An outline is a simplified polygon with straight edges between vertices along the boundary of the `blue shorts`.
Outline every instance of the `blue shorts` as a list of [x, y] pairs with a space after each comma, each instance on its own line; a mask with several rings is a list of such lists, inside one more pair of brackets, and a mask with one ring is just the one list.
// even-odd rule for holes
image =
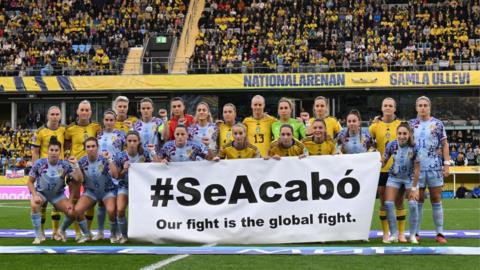
[[54, 205], [63, 199], [67, 199], [66, 194], [65, 196], [64, 191], [57, 193], [44, 193], [40, 191], [37, 191], [37, 194], [41, 197], [44, 202], [49, 202]]
[[411, 189], [412, 187], [412, 179], [409, 178], [405, 179], [397, 178], [389, 175], [386, 186], [395, 188], [400, 189], [400, 188], [403, 184], [405, 187], [405, 189]]
[[119, 186], [118, 189], [118, 193], [117, 193], [118, 195], [123, 194], [128, 196], [128, 187], [123, 187]]
[[102, 201], [108, 198], [117, 196], [117, 191], [115, 190], [110, 191], [106, 192], [96, 192], [92, 190], [88, 189], [86, 189], [83, 194], [83, 196], [86, 196], [97, 202]]
[[419, 182], [419, 186], [420, 188], [424, 188], [429, 187], [429, 188], [440, 187], [444, 185], [443, 172], [441, 171], [420, 171]]

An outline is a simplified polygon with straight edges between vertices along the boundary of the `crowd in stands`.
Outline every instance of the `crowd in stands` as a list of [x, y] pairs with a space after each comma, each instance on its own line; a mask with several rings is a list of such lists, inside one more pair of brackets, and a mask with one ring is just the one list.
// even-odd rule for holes
[[120, 73], [130, 47], [144, 44], [145, 39], [160, 32], [175, 35], [180, 35], [186, 13], [187, 3], [181, 0], [160, 1], [136, 0], [97, 1], [85, 0], [68, 0], [46, 1], [13, 0], [11, 1], [0, 1], [0, 65], [1, 75], [15, 76], [52, 75], [87, 75]]
[[32, 155], [30, 147], [30, 140], [33, 135], [33, 130], [29, 129], [24, 129], [20, 127], [14, 130], [7, 126], [1, 125], [0, 128], [0, 172], [5, 173], [7, 169], [23, 169], [31, 166], [31, 161]]
[[196, 40], [195, 53], [191, 60], [191, 72], [295, 72], [355, 71], [434, 70], [477, 69], [480, 61], [480, 6], [478, 1], [451, 0], [439, 1], [412, 0], [406, 1], [371, 0], [208, 0], [199, 24], [200, 32]]
[[473, 166], [480, 165], [480, 131], [472, 131], [468, 130], [464, 131], [458, 130], [460, 131], [451, 131], [448, 135], [449, 139], [450, 151], [451, 160], [453, 160], [457, 166], [462, 166], [466, 165]]

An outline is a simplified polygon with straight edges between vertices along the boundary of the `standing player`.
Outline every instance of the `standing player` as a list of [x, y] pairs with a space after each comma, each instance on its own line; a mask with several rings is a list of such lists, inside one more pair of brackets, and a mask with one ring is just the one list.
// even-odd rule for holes
[[228, 143], [223, 147], [221, 149], [218, 156], [214, 158], [215, 162], [221, 159], [234, 159], [255, 158], [259, 158], [260, 154], [258, 148], [248, 142], [247, 136], [247, 132], [246, 128], [243, 124], [239, 123], [232, 126], [232, 133], [234, 140]]
[[[66, 128], [65, 137], [66, 145], [65, 150], [70, 149], [70, 155], [75, 157], [79, 161], [86, 153], [84, 146], [84, 141], [90, 137], [96, 137], [101, 128], [101, 126], [96, 122], [91, 121], [91, 116], [92, 114], [90, 101], [84, 100], [79, 103], [77, 110], [77, 118], [76, 122], [71, 124]], [[80, 185], [76, 182], [69, 183], [70, 193], [73, 198], [74, 205], [79, 200], [80, 194]], [[86, 214], [88, 229], [91, 230], [94, 213], [94, 208], [91, 208]], [[77, 239], [81, 237], [80, 231], [78, 227], [75, 227]]]
[[[48, 154], [48, 147], [51, 137], [54, 135], [61, 146], [59, 159], [64, 159], [64, 144], [65, 126], [60, 124], [61, 116], [61, 111], [59, 107], [55, 106], [51, 106], [47, 112], [47, 124], [39, 128], [35, 133], [31, 140], [32, 152], [32, 163], [41, 158], [47, 158]], [[60, 240], [60, 236], [58, 233], [59, 223], [61, 216], [59, 212], [52, 208], [51, 214], [52, 224], [52, 238], [56, 240]], [[43, 204], [41, 210], [41, 227], [42, 237], [45, 238], [45, 230], [44, 226], [46, 218], [46, 214], [47, 204]]]
[[236, 109], [235, 105], [231, 103], [228, 103], [223, 106], [223, 123], [219, 123], [218, 125], [219, 133], [219, 148], [221, 149], [227, 144], [233, 141], [234, 139], [232, 132], [232, 129], [235, 124], [237, 115], [236, 114]]
[[[99, 151], [98, 155], [103, 155], [107, 152], [111, 158], [123, 150], [125, 146], [125, 132], [122, 130], [115, 129], [115, 124], [116, 116], [115, 112], [111, 110], [104, 111], [103, 120], [104, 129], [98, 133], [97, 138], [99, 146], [97, 149]], [[104, 226], [106, 210], [102, 200], [99, 200], [97, 215], [98, 230], [98, 234], [92, 240], [100, 240], [104, 238]], [[115, 179], [113, 183], [118, 183]]]
[[272, 136], [271, 129], [272, 125], [276, 120], [274, 117], [270, 116], [264, 112], [265, 106], [265, 99], [260, 95], [256, 95], [251, 99], [252, 116], [248, 117], [243, 120], [243, 124], [247, 127], [247, 137], [249, 142], [256, 146], [259, 150], [262, 157], [267, 157], [270, 144], [272, 140]]
[[[103, 156], [99, 154], [98, 142], [96, 138], [90, 137], [84, 142], [87, 155], [82, 158], [79, 162], [79, 165], [84, 177], [83, 186], [84, 184], [85, 191], [77, 203], [74, 208], [74, 215], [79, 222], [86, 219], [85, 218], [84, 214], [86, 210], [91, 208], [98, 202], [103, 202], [107, 209], [111, 231], [111, 243], [116, 243], [116, 231], [117, 227], [116, 218], [116, 187], [113, 182], [110, 173], [110, 168], [115, 166], [109, 152], [105, 151]], [[73, 223], [73, 219], [66, 217], [61, 227], [62, 235], [65, 235], [65, 230]], [[90, 240], [86, 237], [83, 237], [76, 242], [81, 243]]]
[[385, 195], [385, 205], [387, 213], [390, 231], [390, 237], [384, 243], [399, 242], [399, 233], [397, 229], [397, 218], [394, 211], [394, 201], [398, 194], [399, 189], [404, 185], [409, 201], [409, 218], [410, 242], [413, 244], [419, 244], [415, 236], [418, 219], [418, 207], [417, 203], [418, 197], [418, 191], [417, 187], [419, 175], [419, 163], [417, 157], [417, 150], [414, 143], [413, 134], [410, 127], [407, 122], [401, 122], [397, 129], [397, 139], [388, 143], [384, 152], [382, 162], [382, 166], [389, 162], [392, 156], [392, 164], [389, 173]]
[[195, 115], [194, 122], [188, 129], [189, 137], [192, 141], [202, 144], [206, 145], [210, 151], [215, 155], [218, 151], [218, 147], [217, 143], [218, 139], [218, 129], [217, 125], [213, 122], [211, 114], [209, 109], [209, 105], [204, 102], [200, 102], [197, 106]]
[[336, 139], [337, 141], [337, 147], [341, 153], [345, 154], [349, 154], [362, 153], [366, 152], [374, 145], [368, 132], [361, 129], [361, 118], [360, 114], [358, 110], [351, 110], [347, 116], [347, 128], [343, 129], [338, 135]]
[[326, 125], [323, 119], [315, 119], [311, 125], [312, 135], [305, 137], [302, 141], [308, 151], [308, 155], [333, 155], [336, 151], [336, 147], [333, 139], [328, 136], [326, 132]]
[[267, 159], [271, 157], [274, 159], [279, 160], [283, 157], [288, 156], [295, 156], [304, 157], [308, 153], [304, 145], [299, 141], [293, 137], [294, 131], [292, 127], [288, 124], [285, 124], [280, 127], [280, 138], [272, 143], [270, 147]]
[[301, 122], [296, 119], [292, 118], [293, 107], [293, 103], [288, 99], [283, 97], [279, 100], [278, 105], [278, 113], [279, 119], [272, 124], [272, 133], [276, 141], [280, 136], [280, 127], [285, 124], [289, 124], [293, 128], [294, 132], [294, 137], [298, 140], [302, 139], [302, 138], [306, 137], [306, 132], [305, 125]]
[[[418, 212], [419, 218], [417, 234], [420, 230], [423, 213], [424, 194], [427, 186], [429, 189], [430, 195], [430, 199], [432, 206], [433, 218], [437, 235], [435, 240], [439, 243], [444, 244], [448, 242], [443, 234], [443, 209], [441, 199], [442, 188], [444, 183], [444, 177], [448, 177], [449, 173], [449, 148], [445, 129], [442, 121], [431, 116], [431, 103], [429, 98], [425, 96], [420, 96], [416, 101], [417, 118], [409, 121], [410, 125], [413, 129], [420, 163], [419, 191]], [[443, 168], [442, 165], [442, 158], [443, 160]]]
[[176, 126], [180, 124], [184, 126], [188, 129], [188, 128], [194, 121], [194, 117], [186, 113], [186, 109], [185, 104], [182, 98], [178, 97], [172, 98], [170, 103], [171, 117], [168, 123], [168, 128], [164, 129], [165, 133], [163, 137], [167, 140], [175, 140], [174, 131]]
[[[383, 155], [387, 144], [396, 139], [396, 131], [401, 121], [397, 119], [395, 114], [396, 110], [396, 103], [394, 99], [387, 97], [382, 102], [381, 109], [383, 114], [381, 118], [375, 120], [369, 128], [369, 133], [376, 142], [376, 147], [382, 156]], [[388, 241], [389, 231], [387, 217], [385, 209], [385, 188], [388, 177], [388, 172], [392, 164], [392, 160], [386, 160], [386, 162], [382, 168], [381, 171], [377, 190], [381, 204], [379, 212], [379, 219], [380, 217], [383, 233], [383, 241]], [[405, 227], [405, 222], [406, 212], [403, 206], [403, 189], [400, 189], [398, 197], [396, 201], [396, 214], [399, 232], [398, 238], [400, 242], [407, 242], [404, 235]]]
[[149, 153], [143, 150], [139, 133], [135, 131], [129, 131], [126, 135], [126, 150], [123, 151], [116, 154], [113, 158], [115, 165], [114, 167], [110, 167], [112, 177], [119, 180], [116, 207], [117, 205], [117, 220], [118, 228], [121, 234], [117, 241], [122, 244], [128, 242], [127, 227], [127, 221], [125, 217], [127, 205], [128, 205], [128, 171], [131, 163], [137, 163], [151, 162], [151, 156], [155, 156], [155, 150], [153, 146], [148, 147]]
[[138, 120], [136, 117], [132, 116], [128, 116], [129, 103], [129, 99], [127, 97], [123, 96], [118, 96], [114, 101], [114, 102], [113, 106], [116, 113], [116, 118], [115, 127], [116, 129], [124, 131], [125, 133], [129, 131], [131, 126]]
[[[327, 126], [327, 134], [331, 139], [336, 138], [337, 135], [342, 129], [341, 125], [335, 117], [329, 115], [329, 106], [328, 101], [324, 96], [319, 96], [315, 98], [314, 103], [313, 114], [314, 118], [310, 118], [310, 127], [315, 119], [323, 119]], [[309, 134], [313, 133], [311, 129], [306, 132]]]
[[159, 157], [161, 158], [163, 163], [174, 162], [192, 161], [210, 159], [213, 155], [205, 145], [188, 139], [188, 135], [187, 128], [182, 125], [177, 125], [174, 132], [175, 139], [170, 141], [166, 142], [159, 153]]
[[[66, 175], [70, 175], [74, 181], [81, 182], [83, 177], [75, 157], [70, 157], [68, 162], [59, 158], [60, 156], [62, 145], [53, 135], [49, 140], [47, 158], [42, 158], [37, 160], [32, 167], [29, 174], [29, 180], [27, 184], [31, 195], [31, 218], [35, 233], [35, 238], [32, 244], [40, 244], [44, 239], [41, 229], [41, 218], [40, 211], [43, 204], [50, 202], [55, 208], [69, 216], [73, 216], [73, 205], [66, 197], [64, 193], [65, 182], [64, 180]], [[82, 227], [86, 230], [86, 224], [82, 222]]]
[[141, 141], [144, 151], [148, 151], [148, 146], [154, 146], [159, 151], [159, 142], [158, 127], [163, 124], [162, 120], [153, 116], [154, 107], [153, 102], [150, 98], [143, 98], [140, 102], [141, 119], [134, 123], [131, 130], [137, 131], [140, 135]]

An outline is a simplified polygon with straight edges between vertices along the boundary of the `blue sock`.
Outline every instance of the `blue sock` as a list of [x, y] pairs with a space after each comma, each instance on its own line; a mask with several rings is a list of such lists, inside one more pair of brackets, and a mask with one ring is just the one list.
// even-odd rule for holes
[[441, 201], [440, 203], [432, 203], [432, 207], [433, 219], [435, 225], [436, 233], [438, 234], [442, 234], [443, 236], [443, 209]]
[[117, 225], [118, 227], [116, 220], [114, 221], [109, 221], [111, 235], [110, 238], [115, 238], [117, 234], [118, 229]]
[[123, 237], [127, 237], [127, 222], [125, 217], [117, 217], [117, 219], [118, 227]]
[[41, 233], [41, 214], [39, 213], [31, 213], [31, 216], [32, 224], [34, 228], [35, 235], [36, 237], [40, 237]]
[[98, 231], [103, 233], [104, 229], [105, 220], [106, 212], [106, 208], [103, 206], [99, 206], [97, 210], [97, 215]]
[[88, 230], [87, 221], [85, 218], [84, 220], [80, 221], [78, 221], [79, 226], [83, 234], [87, 236], [90, 235], [90, 231]]
[[422, 220], [423, 218], [423, 207], [424, 203], [422, 202], [417, 202], [418, 214], [418, 219], [416, 233], [419, 234], [420, 234]]
[[61, 224], [60, 229], [62, 231], [66, 231], [69, 226], [74, 222], [74, 219], [70, 218], [69, 216], [65, 216], [64, 219], [63, 223]]
[[412, 236], [416, 234], [416, 232], [418, 221], [418, 205], [417, 201], [413, 200], [412, 200], [410, 201], [409, 202], [409, 226], [410, 236]]
[[392, 201], [385, 201], [385, 208], [387, 213], [387, 217], [389, 225], [390, 233], [391, 236], [397, 236], [398, 234], [397, 224], [395, 211], [394, 202]]

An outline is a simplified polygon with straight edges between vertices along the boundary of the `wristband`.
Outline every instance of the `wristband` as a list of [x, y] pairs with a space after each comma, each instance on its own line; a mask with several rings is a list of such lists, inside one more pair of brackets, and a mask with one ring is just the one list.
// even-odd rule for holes
[[412, 187], [411, 190], [413, 191], [417, 191], [417, 187]]
[[447, 160], [443, 162], [443, 165], [450, 165], [451, 164], [449, 160], [448, 162]]

